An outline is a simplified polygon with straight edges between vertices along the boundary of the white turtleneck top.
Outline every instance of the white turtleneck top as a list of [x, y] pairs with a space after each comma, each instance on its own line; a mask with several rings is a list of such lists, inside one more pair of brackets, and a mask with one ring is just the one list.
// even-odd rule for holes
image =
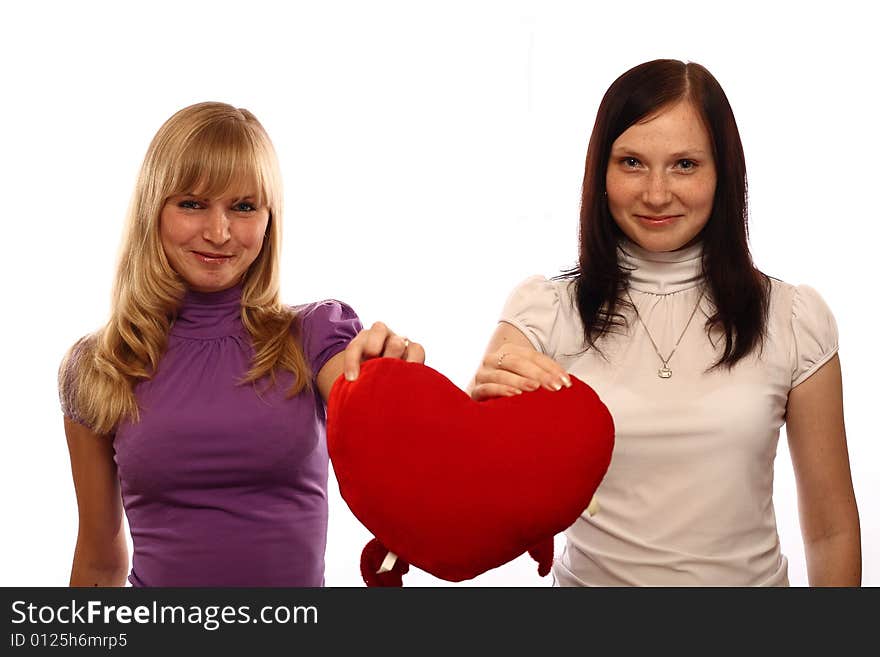
[[700, 243], [671, 253], [650, 253], [628, 240], [620, 244], [618, 258], [631, 273], [629, 293], [664, 359], [684, 330], [682, 340], [668, 364], [673, 374], [666, 380], [657, 375], [662, 364], [642, 324], [627, 307], [620, 310], [629, 325], [603, 337], [598, 345], [605, 357], [583, 345], [583, 326], [574, 301], [572, 280], [548, 280], [538, 275], [527, 279], [512, 292], [500, 318], [521, 330], [536, 349], [594, 388], [612, 414], [615, 425], [615, 445], [610, 467], [598, 490], [599, 513], [591, 517], [584, 513], [566, 533], [566, 547], [552, 569], [559, 585], [618, 586], [788, 586], [787, 559], [781, 554], [772, 499], [774, 458], [790, 392], [837, 353], [837, 328], [832, 314], [818, 293], [808, 286], [793, 286], [772, 278], [767, 334], [762, 351], [745, 357], [732, 369], [707, 370], [723, 350], [723, 334], [706, 334], [705, 321], [714, 311], [710, 298], [704, 295], [690, 325], [685, 327], [703, 290]]

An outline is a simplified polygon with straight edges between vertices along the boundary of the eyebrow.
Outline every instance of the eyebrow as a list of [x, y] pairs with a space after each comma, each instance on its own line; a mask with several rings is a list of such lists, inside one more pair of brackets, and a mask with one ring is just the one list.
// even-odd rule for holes
[[[238, 201], [253, 201], [258, 198], [258, 194], [246, 194], [248, 195], [229, 197], [233, 200]], [[186, 197], [190, 197], [201, 200], [210, 200], [210, 197], [204, 196], [191, 192], [184, 192], [175, 196]]]
[[[703, 149], [695, 148], [686, 149], [670, 154], [670, 158], [675, 159], [698, 156], [700, 157], [704, 157], [708, 154]], [[625, 153], [640, 159], [645, 159], [643, 155], [634, 149], [624, 146], [620, 146], [612, 149], [612, 152], [620, 154]]]

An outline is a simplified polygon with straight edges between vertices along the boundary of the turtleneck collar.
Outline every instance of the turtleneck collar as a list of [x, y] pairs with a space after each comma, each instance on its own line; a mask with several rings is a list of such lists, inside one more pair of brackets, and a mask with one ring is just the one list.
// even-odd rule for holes
[[170, 333], [182, 337], [206, 339], [237, 335], [242, 331], [241, 316], [241, 302], [242, 288], [240, 284], [217, 292], [198, 292], [188, 289], [182, 301]]
[[630, 240], [624, 238], [619, 242], [618, 249], [619, 262], [625, 269], [630, 270], [630, 287], [635, 290], [652, 294], [663, 295], [679, 292], [697, 286], [702, 281], [702, 242], [670, 252], [650, 252]]

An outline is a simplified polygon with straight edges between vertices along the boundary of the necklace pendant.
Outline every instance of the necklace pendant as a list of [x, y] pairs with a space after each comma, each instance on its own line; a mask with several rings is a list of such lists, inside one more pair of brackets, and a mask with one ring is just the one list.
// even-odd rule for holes
[[658, 370], [658, 376], [663, 379], [669, 379], [672, 375], [672, 370], [665, 365]]

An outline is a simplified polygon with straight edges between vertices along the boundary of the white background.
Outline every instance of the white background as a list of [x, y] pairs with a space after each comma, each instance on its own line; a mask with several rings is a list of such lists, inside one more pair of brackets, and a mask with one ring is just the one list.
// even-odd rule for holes
[[[48, 2], [5, 3], [0, 11], [0, 88], [3, 322], [0, 388], [2, 519], [0, 585], [53, 586], [67, 583], [76, 532], [76, 507], [55, 384], [58, 363], [71, 342], [105, 322], [125, 209], [148, 141], [175, 110], [199, 100], [221, 100], [252, 110], [266, 127], [280, 156], [286, 191], [283, 296], [291, 304], [333, 296], [351, 303], [367, 324], [379, 319], [426, 345], [429, 364], [463, 387], [472, 375], [505, 298], [516, 282], [533, 273], [552, 275], [575, 262], [579, 191], [586, 145], [600, 99], [612, 80], [633, 65], [662, 56], [705, 64], [725, 87], [740, 126], [749, 168], [752, 249], [757, 265], [769, 275], [818, 288], [838, 318], [850, 457], [862, 525], [865, 585], [880, 585], [880, 450], [875, 418], [878, 362], [874, 294], [878, 229], [877, 37], [864, 3], [728, 3], [448, 2], [155, 2], [146, 3]], [[358, 557], [370, 534], [349, 514], [332, 478], [327, 585], [359, 587]], [[775, 507], [793, 585], [806, 584], [793, 478], [783, 432], [777, 457]], [[469, 585], [546, 586], [526, 556], [473, 580]], [[407, 586], [447, 584], [415, 570], [404, 579]]]

